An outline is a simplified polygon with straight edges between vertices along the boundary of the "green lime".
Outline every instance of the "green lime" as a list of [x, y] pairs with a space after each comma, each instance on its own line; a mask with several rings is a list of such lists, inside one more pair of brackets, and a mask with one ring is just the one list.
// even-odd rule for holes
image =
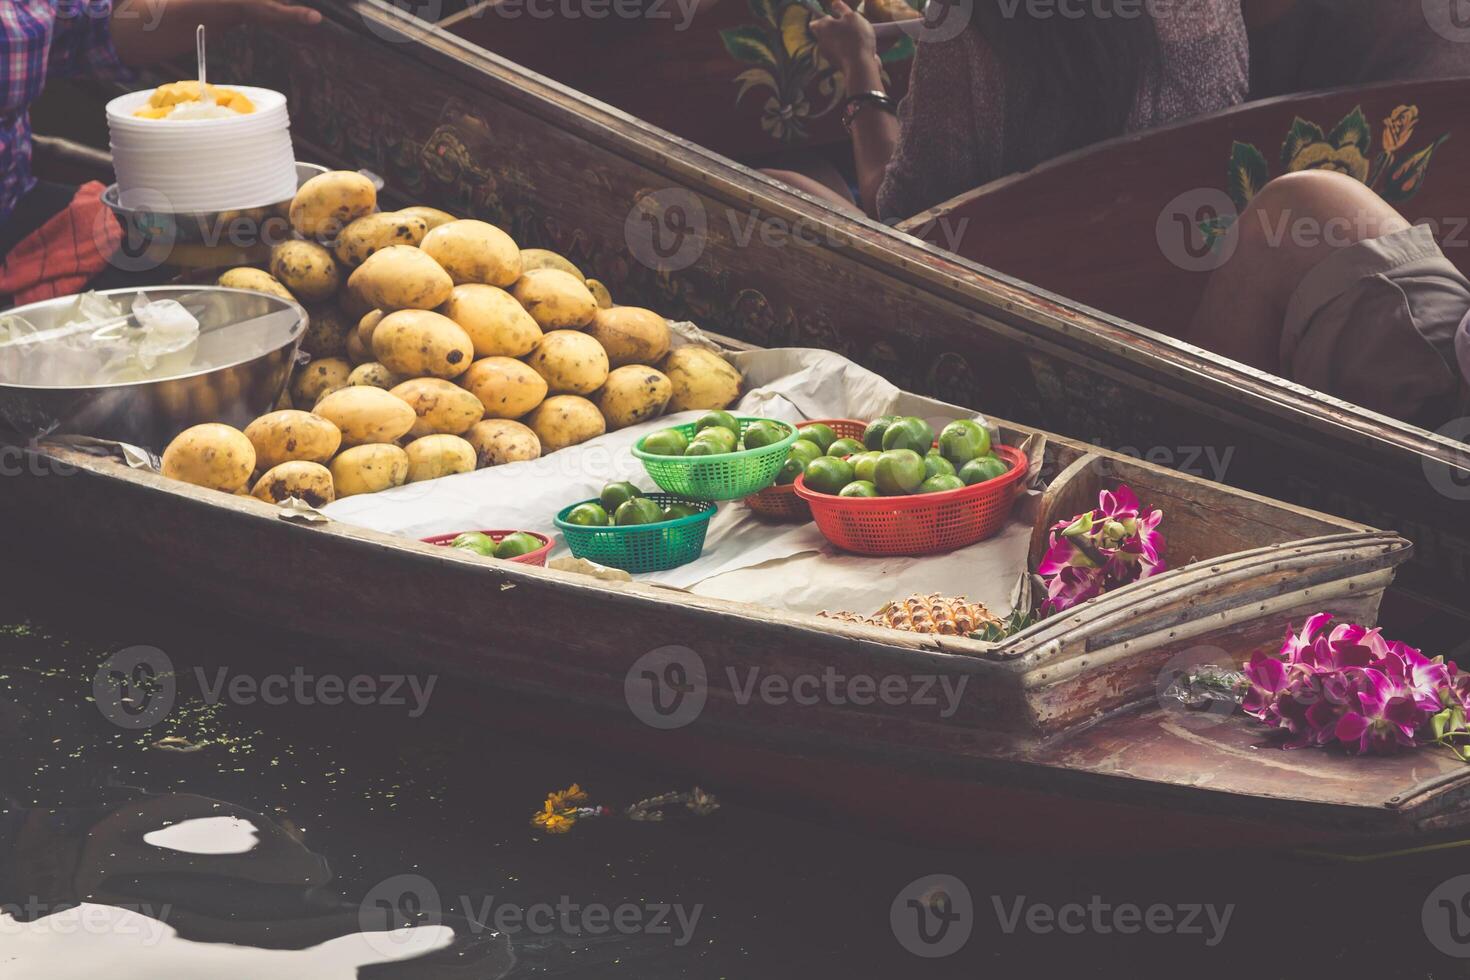
[[918, 453], [908, 449], [884, 451], [876, 462], [874, 484], [884, 496], [911, 494], [917, 490], [925, 478], [925, 468], [923, 458]]
[[831, 444], [837, 440], [837, 435], [831, 427], [822, 423], [815, 423], [800, 427], [797, 431], [799, 438], [815, 443], [826, 454]]
[[951, 474], [938, 474], [927, 479], [921, 484], [918, 493], [932, 493], [963, 489], [966, 485], [958, 476]]
[[643, 492], [629, 482], [623, 481], [606, 484], [599, 497], [599, 502], [604, 510], [610, 514], [616, 512], [619, 507], [628, 500], [642, 496]]
[[991, 437], [985, 427], [973, 420], [957, 420], [945, 425], [939, 436], [939, 453], [957, 468], [972, 460], [984, 456], [990, 452]]
[[855, 475], [858, 481], [873, 482], [875, 475], [877, 461], [883, 454], [879, 451], [867, 451], [855, 457], [850, 461], [854, 464]]
[[873, 482], [864, 480], [855, 480], [847, 485], [840, 491], [839, 496], [844, 497], [857, 497], [870, 498], [880, 496], [877, 488]]
[[688, 445], [688, 438], [678, 429], [669, 428], [656, 431], [648, 435], [643, 441], [642, 450], [648, 453], [661, 456], [682, 456]]
[[666, 519], [663, 510], [656, 501], [646, 497], [637, 497], [627, 501], [617, 508], [614, 520], [618, 526], [660, 523]]
[[567, 523], [582, 526], [609, 526], [612, 522], [607, 512], [599, 502], [588, 502], [577, 505], [569, 511], [565, 519]]
[[493, 556], [496, 546], [493, 539], [479, 531], [472, 531], [459, 534], [451, 543], [451, 547], [458, 549], [467, 550], [483, 556]]
[[972, 485], [990, 480], [1006, 474], [1009, 470], [1008, 463], [994, 455], [985, 455], [964, 464], [960, 469], [958, 475], [966, 485]]
[[712, 411], [701, 417], [695, 424], [696, 432], [702, 431], [708, 428], [715, 427], [725, 429], [737, 437], [740, 433], [740, 425], [731, 413], [724, 411]]
[[804, 470], [813, 460], [820, 458], [823, 454], [820, 448], [816, 444], [804, 439], [798, 439], [793, 443], [788, 452], [788, 459], [796, 459], [800, 461]]
[[524, 555], [538, 550], [543, 547], [543, 541], [525, 532], [515, 532], [502, 538], [495, 547], [494, 556], [501, 559], [508, 559]]
[[931, 451], [924, 456], [926, 479], [939, 475], [955, 475], [956, 471], [953, 465], [936, 451]]
[[885, 415], [870, 422], [864, 432], [862, 440], [868, 450], [879, 451], [883, 449], [883, 439], [887, 430], [893, 422], [897, 421], [899, 417], [894, 415]]
[[746, 429], [743, 436], [743, 445], [747, 450], [760, 448], [778, 443], [787, 437], [789, 431], [781, 426], [766, 420], [759, 420], [750, 424]]
[[837, 494], [854, 479], [854, 471], [852, 465], [844, 460], [828, 456], [824, 456], [812, 461], [805, 470], [805, 485], [816, 492], [827, 494]]
[[790, 485], [805, 471], [806, 463], [794, 456], [789, 456], [783, 465], [775, 481], [776, 485]]
[[687, 457], [718, 455], [725, 454], [723, 447], [712, 441], [696, 439], [690, 443], [683, 455]]
[[690, 444], [703, 442], [716, 446], [723, 453], [736, 451], [737, 439], [735, 433], [721, 427], [712, 427], [697, 432]]
[[855, 456], [866, 451], [864, 446], [859, 440], [848, 438], [839, 438], [827, 447], [826, 454], [835, 457], [842, 457]]
[[899, 449], [909, 449], [921, 455], [928, 453], [933, 444], [934, 436], [932, 428], [924, 419], [916, 417], [905, 417], [892, 422], [884, 433], [882, 447], [885, 451]]
[[674, 520], [695, 515], [703, 512], [698, 507], [681, 501], [675, 501], [663, 509], [667, 520]]

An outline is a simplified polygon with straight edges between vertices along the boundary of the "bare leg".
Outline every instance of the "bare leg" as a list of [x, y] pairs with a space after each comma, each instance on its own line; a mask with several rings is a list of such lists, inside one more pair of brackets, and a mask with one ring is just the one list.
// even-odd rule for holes
[[1229, 358], [1272, 373], [1281, 373], [1279, 350], [1288, 303], [1303, 278], [1337, 249], [1407, 229], [1409, 223], [1365, 185], [1345, 175], [1324, 171], [1304, 171], [1279, 178], [1262, 189], [1231, 229], [1235, 253], [1210, 279], [1185, 340]]
[[770, 168], [762, 168], [762, 173], [778, 181], [782, 182], [844, 211], [861, 214], [861, 210], [855, 202], [844, 184], [791, 170]]

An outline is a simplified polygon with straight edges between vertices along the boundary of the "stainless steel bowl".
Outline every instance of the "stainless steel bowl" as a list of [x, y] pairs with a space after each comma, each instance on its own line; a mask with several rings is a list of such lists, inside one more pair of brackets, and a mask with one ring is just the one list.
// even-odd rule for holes
[[[37, 385], [35, 379], [7, 376], [16, 370], [0, 357], [0, 419], [23, 440], [50, 435], [82, 435], [130, 443], [159, 451], [180, 431], [203, 422], [221, 422], [241, 428], [273, 406], [288, 381], [295, 354], [309, 319], [300, 305], [264, 293], [213, 286], [164, 286], [100, 292], [126, 310], [140, 291], [152, 299], [173, 299], [189, 309], [201, 323], [194, 365], [160, 379], [143, 382], [77, 386]], [[11, 310], [2, 315], [18, 315], [42, 330], [64, 324], [74, 316], [76, 297], [62, 297]]]
[[[132, 208], [123, 206], [118, 185], [113, 183], [103, 191], [102, 202], [120, 219], [126, 239], [131, 242], [150, 242], [165, 238], [170, 245], [195, 245], [245, 247], [261, 244], [268, 245], [291, 238], [290, 227], [286, 219], [290, 201], [272, 202], [217, 212], [175, 213], [147, 208]], [[328, 172], [325, 166], [298, 162], [296, 166], [298, 187], [312, 177]]]

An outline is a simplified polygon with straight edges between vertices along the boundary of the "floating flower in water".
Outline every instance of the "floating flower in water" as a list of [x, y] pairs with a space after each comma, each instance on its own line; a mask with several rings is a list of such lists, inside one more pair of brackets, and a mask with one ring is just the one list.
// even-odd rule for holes
[[1098, 508], [1072, 520], [1057, 523], [1050, 531], [1050, 546], [1038, 569], [1048, 588], [1042, 611], [1046, 616], [1061, 612], [1113, 589], [1165, 571], [1163, 536], [1157, 529], [1164, 516], [1159, 509], [1146, 513], [1129, 487], [1121, 484], [1116, 491], [1101, 491]]
[[1380, 754], [1414, 747], [1426, 741], [1445, 745], [1470, 762], [1470, 735], [1465, 716], [1470, 697], [1470, 679], [1441, 658], [1430, 659], [1402, 642], [1386, 641], [1379, 630], [1344, 623], [1324, 633], [1332, 615], [1322, 612], [1308, 619], [1298, 634], [1289, 631], [1278, 657], [1257, 652], [1244, 671], [1251, 686], [1243, 701], [1244, 711], [1289, 735], [1285, 748], [1339, 744], [1356, 754]]
[[563, 834], [569, 832], [576, 822], [576, 816], [574, 812], [559, 812], [548, 798], [542, 811], [535, 814], [532, 819], [532, 825], [540, 828], [551, 834]]
[[[532, 816], [531, 825], [550, 834], [567, 834], [582, 818], [616, 816], [616, 811], [606, 806], [583, 806], [589, 797], [575, 782], [569, 788], [548, 794], [541, 810]], [[670, 792], [643, 800], [629, 806], [622, 815], [628, 819], [638, 821], [662, 821], [671, 808], [682, 808], [694, 816], [705, 817], [718, 810], [720, 805], [716, 798], [698, 787], [686, 792]]]
[[558, 810], [568, 809], [587, 800], [587, 794], [580, 788], [579, 784], [574, 783], [568, 789], [561, 791], [556, 791], [548, 795], [546, 806]]

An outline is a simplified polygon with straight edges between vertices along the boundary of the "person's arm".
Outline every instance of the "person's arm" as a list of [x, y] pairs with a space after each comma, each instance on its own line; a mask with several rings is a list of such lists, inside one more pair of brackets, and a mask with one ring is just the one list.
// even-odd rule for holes
[[47, 78], [88, 77], [103, 79], [126, 78], [131, 74], [120, 60], [111, 40], [110, 21], [114, 13], [112, 0], [84, 0], [84, 2], [58, 4], [46, 64]]
[[116, 0], [111, 19], [111, 41], [124, 64], [138, 67], [194, 52], [196, 27], [202, 23], [209, 31], [224, 30], [243, 24], [289, 27], [308, 26], [320, 23], [322, 14], [310, 8], [276, 0]]
[[[832, 0], [832, 15], [814, 20], [810, 27], [823, 56], [842, 73], [846, 96], [885, 91], [872, 24], [840, 0]], [[860, 197], [864, 210], [870, 215], [877, 214], [877, 193], [899, 138], [899, 123], [894, 113], [876, 105], [868, 104], [862, 106], [853, 118], [851, 132]]]

